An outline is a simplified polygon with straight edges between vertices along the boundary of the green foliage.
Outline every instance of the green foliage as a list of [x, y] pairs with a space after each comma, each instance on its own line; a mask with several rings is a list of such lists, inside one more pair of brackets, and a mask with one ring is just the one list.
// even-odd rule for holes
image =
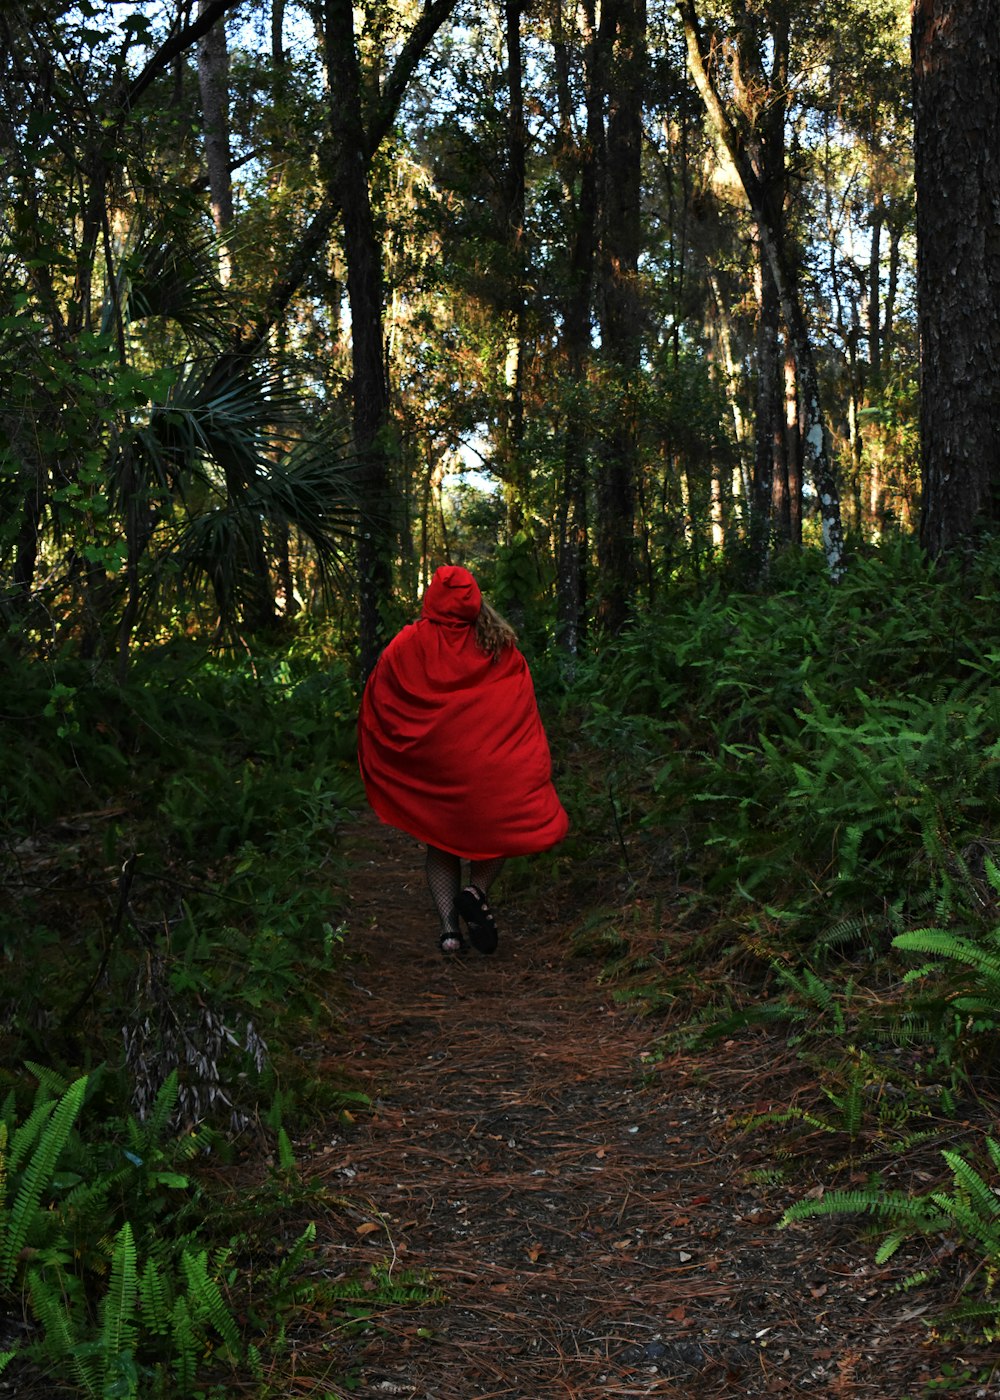
[[[917, 1195], [885, 1190], [877, 1184], [845, 1191], [828, 1192], [820, 1198], [797, 1202], [785, 1212], [782, 1225], [813, 1218], [847, 1215], [876, 1216], [885, 1235], [874, 1256], [880, 1266], [892, 1258], [905, 1241], [917, 1238], [930, 1242], [942, 1236], [956, 1241], [975, 1262], [975, 1287], [984, 1297], [969, 1299], [956, 1316], [976, 1319], [985, 1337], [994, 1342], [1000, 1335], [1000, 1298], [991, 1296], [1000, 1276], [1000, 1144], [988, 1135], [985, 1140], [986, 1161], [977, 1163], [956, 1150], [945, 1150], [941, 1154], [951, 1174], [951, 1185]], [[974, 1287], [971, 1281], [966, 1286], [967, 1293]]]
[[172, 1075], [145, 1123], [104, 1124], [104, 1139], [85, 1136], [80, 1117], [99, 1086], [87, 1075], [64, 1087], [52, 1072], [41, 1071], [34, 1105], [22, 1123], [17, 1121], [13, 1095], [8, 1099], [0, 1125], [0, 1295], [25, 1297], [40, 1335], [23, 1348], [25, 1356], [52, 1374], [72, 1381], [89, 1397], [137, 1396], [142, 1376], [151, 1385], [177, 1367], [193, 1379], [219, 1337], [234, 1360], [243, 1355], [244, 1346], [219, 1285], [225, 1257], [199, 1246], [181, 1222], [193, 1209], [198, 1193], [177, 1165], [207, 1150], [209, 1133], [173, 1135], [168, 1123], [177, 1098], [177, 1077]]
[[[931, 572], [916, 550], [901, 542], [853, 562], [841, 585], [832, 590], [807, 560], [777, 560], [768, 592], [736, 594], [715, 583], [672, 588], [657, 611], [582, 667], [566, 702], [603, 753], [601, 788], [589, 794], [587, 840], [621, 859], [641, 892], [667, 878], [681, 896], [666, 964], [650, 961], [643, 981], [629, 965], [624, 990], [650, 1007], [696, 1002], [695, 1020], [674, 1035], [707, 1043], [755, 1032], [781, 1036], [801, 1068], [793, 1101], [747, 1117], [745, 1127], [778, 1134], [781, 1158], [824, 1149], [830, 1171], [889, 1159], [896, 1180], [905, 1179], [911, 1158], [925, 1165], [927, 1143], [946, 1134], [960, 1103], [966, 1124], [976, 1110], [970, 1096], [994, 1077], [1000, 1008], [1000, 862], [993, 837], [1000, 815], [1000, 709], [995, 684], [1000, 558], [995, 545], [984, 546], [961, 575], [944, 564]], [[1000, 1317], [992, 1294], [1000, 1256], [997, 1145], [988, 1138], [985, 1163], [949, 1148], [942, 1155], [951, 1183], [924, 1194], [870, 1182], [799, 1203], [785, 1222], [842, 1214], [874, 1217], [883, 1232], [877, 1260], [886, 1264], [906, 1241], [957, 1239], [984, 1288], [961, 1312], [965, 1320], [995, 1337]], [[612, 959], [608, 975], [622, 977], [621, 914], [580, 936]], [[901, 977], [899, 954], [920, 960]], [[914, 1288], [933, 1271], [917, 1269], [907, 1281]]]
[[[8, 1197], [0, 1206], [0, 1289], [11, 1288], [23, 1249], [27, 1247], [37, 1248], [36, 1228], [42, 1226], [42, 1239], [47, 1233], [46, 1211], [39, 1210], [43, 1195], [51, 1190], [57, 1165], [82, 1106], [88, 1079], [82, 1076], [71, 1085], [57, 1102], [50, 1098], [44, 1086], [28, 1119], [13, 1132], [2, 1170], [2, 1179]], [[4, 1137], [0, 1147], [5, 1147], [10, 1125], [4, 1122]]]
[[[310, 1083], [297, 1049], [331, 1013], [345, 936], [338, 828], [359, 794], [354, 744], [355, 697], [347, 673], [320, 633], [304, 629], [283, 654], [234, 657], [176, 644], [139, 656], [125, 684], [69, 658], [42, 664], [11, 655], [11, 698], [0, 724], [18, 742], [0, 743], [0, 883], [5, 971], [0, 997], [8, 1029], [0, 1073], [6, 1096], [0, 1116], [0, 1289], [11, 1308], [24, 1304], [33, 1330], [8, 1365], [28, 1367], [94, 1396], [190, 1394], [237, 1369], [252, 1375], [284, 1350], [288, 1313], [308, 1299], [301, 1279], [314, 1243], [310, 1232], [272, 1266], [253, 1240], [255, 1307], [247, 1308], [242, 1242], [225, 1234], [234, 1213], [220, 1178], [209, 1202], [201, 1168], [226, 1150], [217, 1129], [267, 1119], [286, 1175], [295, 1167], [287, 1124], [324, 1094], [333, 1107], [341, 1086]], [[284, 1202], [277, 1187], [261, 1194], [255, 1228], [268, 1238]], [[35, 1091], [17, 1062], [28, 1055]]]
[[[899, 934], [893, 941], [893, 947], [900, 951], [928, 956], [933, 960], [907, 972], [904, 981], [919, 988], [914, 1004], [914, 1015], [924, 1019], [941, 1059], [950, 1065], [971, 1063], [983, 1050], [995, 1049], [1000, 1028], [1000, 926], [987, 929], [922, 928]], [[1000, 894], [1000, 871], [992, 859], [985, 859], [985, 871], [993, 903]]]
[[986, 676], [989, 630], [999, 591], [995, 558], [983, 556], [974, 588], [943, 575], [932, 580], [918, 556], [902, 548], [856, 562], [836, 591], [806, 569], [767, 595], [724, 595], [717, 584], [698, 594], [677, 589], [648, 621], [602, 653], [581, 677], [574, 704], [586, 694], [588, 734], [608, 752], [613, 772], [630, 793], [645, 831], [667, 841], [679, 876], [697, 876], [718, 906], [748, 929], [780, 924], [819, 953], [861, 943], [875, 952], [930, 907], [944, 920], [971, 914], [981, 901], [982, 874], [972, 857], [1000, 804], [1000, 761], [994, 737], [1000, 728], [1000, 700]]

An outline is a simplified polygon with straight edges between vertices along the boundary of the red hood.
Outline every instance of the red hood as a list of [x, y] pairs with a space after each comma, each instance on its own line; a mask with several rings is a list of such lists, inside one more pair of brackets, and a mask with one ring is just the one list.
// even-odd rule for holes
[[478, 584], [470, 572], [459, 566], [443, 566], [438, 568], [424, 595], [422, 603], [422, 617], [433, 622], [471, 624], [475, 622], [481, 609], [481, 594]]

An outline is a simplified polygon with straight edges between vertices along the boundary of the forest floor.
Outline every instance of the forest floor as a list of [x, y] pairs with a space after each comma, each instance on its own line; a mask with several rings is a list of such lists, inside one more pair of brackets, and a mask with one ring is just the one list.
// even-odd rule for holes
[[[318, 1226], [321, 1258], [329, 1277], [368, 1279], [362, 1299], [371, 1317], [335, 1338], [336, 1394], [409, 1396], [424, 1400], [595, 1400], [599, 1397], [719, 1397], [816, 1394], [889, 1400], [940, 1394], [1000, 1396], [988, 1351], [941, 1342], [929, 1320], [950, 1301], [946, 1288], [899, 1291], [906, 1267], [879, 1268], [855, 1221], [815, 1221], [778, 1230], [783, 1210], [821, 1180], [776, 1178], [764, 1138], [740, 1126], [749, 1113], [786, 1105], [794, 1094], [795, 1062], [782, 1040], [757, 1032], [710, 1048], [663, 1053], [664, 1022], [616, 1003], [595, 959], [573, 956], [568, 934], [575, 914], [553, 893], [542, 903], [493, 891], [502, 938], [495, 956], [441, 957], [417, 844], [366, 818], [346, 834], [352, 868], [351, 945], [364, 948], [354, 965], [341, 1034], [324, 1046], [325, 1066], [371, 1096], [372, 1110], [333, 1125], [302, 1157], [302, 1172], [339, 1203]], [[438, 1293], [404, 1296], [413, 1278], [428, 1278]]]

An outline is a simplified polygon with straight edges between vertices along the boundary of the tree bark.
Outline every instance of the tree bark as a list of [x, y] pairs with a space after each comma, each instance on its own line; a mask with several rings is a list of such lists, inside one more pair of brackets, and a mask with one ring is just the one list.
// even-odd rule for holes
[[643, 319], [637, 272], [641, 243], [640, 195], [641, 191], [642, 110], [646, 61], [646, 0], [603, 0], [602, 9], [612, 12], [616, 29], [611, 73], [606, 144], [604, 239], [602, 248], [603, 300], [602, 340], [605, 359], [622, 392], [620, 410], [606, 439], [597, 477], [597, 550], [600, 573], [599, 617], [604, 627], [614, 634], [622, 629], [634, 606], [637, 580], [635, 532], [636, 483], [638, 471], [638, 387], [641, 359]]
[[762, 572], [769, 556], [773, 526], [772, 509], [776, 479], [775, 466], [775, 441], [783, 411], [783, 401], [779, 394], [779, 349], [780, 305], [776, 286], [766, 259], [761, 259], [759, 268], [760, 288], [756, 340], [757, 384], [755, 426], [755, 448], [749, 534], [751, 554], [755, 567]]
[[[220, 281], [227, 286], [232, 274], [232, 254], [228, 236], [233, 217], [229, 115], [229, 66], [224, 15], [220, 15], [216, 22], [197, 42], [199, 88], [203, 115], [205, 150], [212, 214], [218, 240]], [[199, 19], [204, 15], [211, 0], [199, 0]]]
[[592, 357], [592, 302], [598, 236], [599, 178], [598, 153], [603, 145], [610, 9], [603, 6], [599, 28], [596, 22], [592, 0], [584, 0], [585, 25], [586, 128], [583, 143], [575, 145], [572, 132], [572, 103], [565, 75], [565, 51], [561, 31], [561, 0], [556, 0], [555, 41], [557, 68], [563, 76], [559, 83], [561, 163], [572, 231], [569, 283], [564, 312], [563, 341], [569, 390], [566, 403], [561, 485], [557, 517], [557, 636], [560, 647], [570, 658], [577, 655], [586, 620], [588, 524], [587, 497], [589, 435], [586, 410], [587, 380]]
[[917, 212], [917, 294], [921, 357], [922, 544], [933, 558], [951, 552], [982, 523], [1000, 520], [1000, 422], [995, 391], [1000, 373], [1000, 0], [914, 0], [912, 14]]
[[382, 607], [389, 597], [391, 585], [391, 521], [387, 435], [389, 399], [383, 354], [383, 294], [381, 254], [369, 193], [369, 163], [365, 156], [366, 138], [362, 109], [360, 68], [356, 46], [352, 0], [324, 0], [324, 32], [330, 95], [330, 128], [332, 151], [329, 174], [332, 195], [342, 214], [352, 335], [352, 392], [354, 441], [360, 464], [359, 482], [364, 514], [357, 549], [361, 666], [365, 678], [372, 670], [385, 639]]
[[799, 401], [795, 355], [786, 347], [784, 366], [784, 391], [785, 413], [784, 458], [787, 481], [788, 540], [794, 547], [802, 544], [803, 461], [802, 442], [802, 418]]
[[508, 86], [508, 126], [505, 192], [506, 236], [510, 255], [512, 305], [509, 312], [509, 326], [506, 351], [505, 378], [509, 397], [506, 405], [503, 437], [504, 471], [507, 488], [507, 533], [511, 539], [524, 527], [526, 487], [522, 457], [524, 426], [524, 375], [526, 308], [525, 192], [527, 133], [524, 114], [521, 39], [520, 26], [526, 0], [506, 0], [505, 10]]

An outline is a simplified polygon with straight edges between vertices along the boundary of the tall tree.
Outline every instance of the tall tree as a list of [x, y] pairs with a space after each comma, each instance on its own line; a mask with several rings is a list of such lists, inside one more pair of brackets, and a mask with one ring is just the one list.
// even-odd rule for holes
[[916, 0], [912, 8], [920, 355], [923, 500], [920, 538], [931, 557], [949, 553], [984, 518], [994, 523], [1000, 516], [1000, 417], [997, 410], [997, 386], [1000, 381], [1000, 0]]
[[796, 366], [805, 422], [803, 449], [805, 465], [812, 478], [818, 499], [826, 558], [831, 577], [838, 578], [843, 570], [843, 538], [838, 480], [830, 453], [820, 397], [816, 358], [781, 211], [773, 208], [745, 123], [723, 99], [714, 66], [713, 49], [704, 36], [694, 0], [676, 0], [683, 26], [691, 75], [702, 98], [711, 127], [733, 161], [751, 209], [763, 253], [773, 277]]
[[574, 96], [571, 86], [571, 46], [565, 23], [562, 0], [555, 0], [552, 33], [558, 95], [558, 134], [557, 157], [564, 193], [564, 210], [570, 237], [568, 277], [564, 297], [562, 349], [565, 356], [568, 384], [564, 407], [565, 419], [556, 527], [557, 565], [557, 618], [560, 647], [572, 657], [577, 653], [584, 624], [587, 586], [589, 434], [585, 409], [588, 375], [593, 353], [592, 308], [599, 229], [601, 154], [604, 140], [604, 108], [609, 78], [610, 47], [613, 34], [613, 8], [602, 5], [599, 23], [592, 0], [582, 0], [585, 129], [579, 138], [574, 133]]
[[371, 672], [385, 639], [384, 609], [391, 595], [393, 532], [389, 442], [389, 399], [383, 348], [383, 294], [382, 249], [371, 200], [372, 162], [398, 111], [407, 83], [438, 29], [453, 9], [457, 0], [429, 0], [404, 40], [382, 83], [374, 73], [363, 73], [355, 28], [353, 0], [323, 0], [323, 30], [330, 95], [329, 150], [326, 164], [329, 192], [342, 217], [352, 341], [352, 395], [355, 448], [361, 463], [361, 489], [366, 514], [357, 547], [361, 666], [364, 676]]
[[638, 275], [641, 246], [641, 187], [643, 108], [646, 56], [646, 0], [604, 0], [601, 12], [610, 11], [614, 33], [608, 89], [608, 110], [603, 187], [605, 198], [601, 255], [602, 285], [602, 337], [605, 360], [620, 392], [620, 404], [604, 441], [597, 473], [597, 546], [600, 575], [599, 614], [602, 624], [614, 633], [623, 626], [635, 602], [636, 572], [635, 547], [635, 513], [638, 470], [638, 401], [642, 346], [643, 312]]
[[508, 317], [505, 376], [509, 397], [502, 414], [508, 513], [508, 536], [512, 537], [524, 527], [527, 490], [523, 458], [526, 333], [526, 279], [527, 257], [525, 221], [525, 197], [527, 134], [524, 108], [521, 21], [528, 0], [505, 0], [504, 12], [507, 55], [507, 154], [503, 198], [510, 267], [510, 311]]
[[[229, 112], [229, 64], [225, 22], [225, 16], [220, 16], [208, 31], [199, 39], [197, 49], [199, 86], [204, 126], [204, 139], [212, 213], [218, 239], [220, 275], [223, 284], [228, 284], [232, 270], [232, 251], [229, 240], [233, 214]], [[203, 18], [211, 0], [199, 0], [198, 15]]]

